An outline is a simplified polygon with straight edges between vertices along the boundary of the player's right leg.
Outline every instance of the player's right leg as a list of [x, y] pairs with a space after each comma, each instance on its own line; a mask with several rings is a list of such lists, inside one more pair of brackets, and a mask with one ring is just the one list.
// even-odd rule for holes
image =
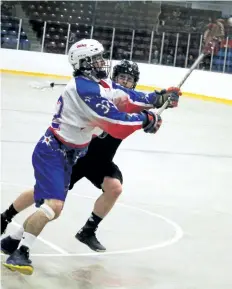
[[[5, 212], [1, 214], [1, 235], [6, 231], [7, 226], [16, 215], [20, 212], [27, 208], [34, 203], [34, 188], [23, 192], [10, 206]], [[22, 237], [24, 230], [22, 226], [14, 232], [1, 240], [1, 250], [4, 254], [11, 255], [18, 247], [20, 241]], [[85, 165], [86, 161], [86, 157], [84, 156], [78, 160], [77, 164], [74, 165], [72, 175], [70, 182], [69, 189], [73, 188], [74, 184], [84, 177], [85, 173], [85, 169], [88, 169]]]
[[20, 196], [16, 198], [16, 199], [8, 208], [8, 209], [4, 211], [1, 215], [1, 235], [4, 233], [8, 225], [17, 214], [22, 211], [31, 206], [34, 202], [34, 189], [29, 189], [20, 194]]
[[[24, 191], [9, 207], [6, 211], [1, 214], [1, 233], [2, 235], [5, 231], [8, 225], [17, 214], [30, 206], [34, 203], [34, 189], [29, 189], [31, 190]], [[2, 239], [1, 240], [1, 252], [8, 255], [12, 254], [17, 248], [21, 239], [23, 235], [24, 230], [22, 226], [19, 227], [19, 228], [8, 236]]]
[[21, 240], [14, 240], [17, 247], [12, 254], [11, 254], [3, 265], [8, 268], [14, 271], [18, 271], [23, 274], [30, 275], [32, 274], [34, 270], [31, 261], [29, 257], [30, 250], [36, 240], [37, 237], [42, 231], [47, 224], [49, 222], [57, 218], [60, 214], [62, 210], [64, 201], [55, 199], [48, 199], [43, 201], [44, 202], [37, 211], [28, 217], [25, 221], [23, 225], [24, 228]]
[[[24, 274], [28, 274], [29, 275], [33, 273], [33, 267], [29, 257], [30, 250], [37, 237], [41, 232], [47, 223], [58, 217], [61, 213], [66, 196], [71, 173], [72, 164], [66, 156], [64, 148], [61, 144], [52, 134], [47, 132], [37, 145], [33, 154], [33, 163], [36, 181], [34, 194], [35, 202], [41, 206], [39, 208], [35, 213], [28, 217], [24, 223], [24, 230], [22, 238], [16, 250], [9, 257], [3, 265], [14, 271], [18, 271]], [[45, 142], [48, 138], [49, 143]]]

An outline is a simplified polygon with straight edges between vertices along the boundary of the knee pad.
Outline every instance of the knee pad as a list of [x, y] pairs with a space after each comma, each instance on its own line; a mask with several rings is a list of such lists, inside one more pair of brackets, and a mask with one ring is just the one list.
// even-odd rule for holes
[[55, 213], [51, 207], [46, 204], [42, 204], [39, 209], [39, 210], [43, 212], [50, 221], [54, 219], [55, 217]]

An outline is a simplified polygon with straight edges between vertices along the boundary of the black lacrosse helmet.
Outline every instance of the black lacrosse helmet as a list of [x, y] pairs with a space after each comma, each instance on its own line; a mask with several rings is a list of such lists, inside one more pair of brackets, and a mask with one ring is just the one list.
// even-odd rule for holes
[[134, 84], [133, 89], [136, 87], [137, 83], [139, 80], [139, 76], [140, 74], [139, 69], [137, 63], [123, 59], [121, 62], [114, 66], [113, 71], [112, 77], [113, 81], [116, 81], [116, 77], [121, 73], [126, 74], [128, 74], [134, 77]]

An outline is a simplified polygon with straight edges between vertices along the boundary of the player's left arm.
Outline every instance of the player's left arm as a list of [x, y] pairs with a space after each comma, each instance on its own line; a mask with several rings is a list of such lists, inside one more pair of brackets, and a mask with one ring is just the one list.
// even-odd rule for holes
[[145, 93], [130, 89], [124, 87], [112, 81], [112, 85], [114, 97], [114, 102], [115, 104], [120, 103], [120, 108], [129, 113], [139, 112], [144, 109], [148, 109], [154, 107], [153, 103], [155, 103], [156, 99], [156, 94], [155, 92], [149, 93]]
[[177, 107], [179, 99], [179, 95], [181, 95], [180, 89], [175, 87], [168, 88], [167, 90], [155, 91], [151, 93], [145, 93], [130, 89], [124, 87], [112, 81], [112, 87], [114, 90], [115, 97], [114, 98], [114, 103], [119, 109], [129, 113], [139, 112], [145, 109], [154, 108], [160, 108], [170, 97], [170, 103], [168, 108]]

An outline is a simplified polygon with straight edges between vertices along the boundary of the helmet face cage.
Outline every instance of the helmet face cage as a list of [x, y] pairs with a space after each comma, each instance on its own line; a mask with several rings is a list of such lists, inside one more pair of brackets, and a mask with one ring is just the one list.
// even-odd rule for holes
[[134, 89], [136, 86], [139, 79], [139, 75], [140, 75], [139, 69], [137, 63], [126, 60], [122, 60], [121, 62], [114, 67], [112, 77], [113, 81], [114, 81], [118, 80], [116, 79], [120, 73], [125, 74], [127, 74], [133, 76], [134, 80], [134, 84], [132, 88]]
[[99, 79], [103, 79], [108, 77], [110, 71], [110, 67], [108, 59], [107, 61], [103, 56], [103, 53], [99, 53], [90, 57], [85, 57], [85, 58], [80, 60], [80, 67], [79, 71], [83, 74], [88, 77], [93, 77]]

